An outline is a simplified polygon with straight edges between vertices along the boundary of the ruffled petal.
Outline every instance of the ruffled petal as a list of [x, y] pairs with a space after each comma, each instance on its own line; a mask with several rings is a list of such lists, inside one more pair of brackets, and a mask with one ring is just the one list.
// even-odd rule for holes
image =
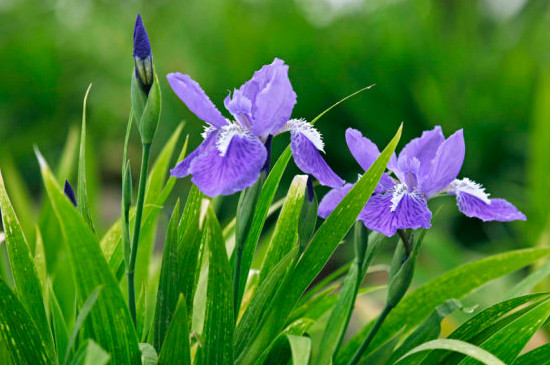
[[233, 95], [228, 95], [224, 100], [224, 104], [227, 110], [231, 113], [244, 129], [251, 131], [252, 109], [252, 104], [251, 100], [244, 95], [240, 90], [234, 90]]
[[193, 175], [192, 180], [205, 195], [212, 197], [219, 195], [229, 195], [253, 185], [257, 180], [267, 157], [267, 151], [259, 139], [252, 135], [236, 128], [235, 125], [229, 125], [223, 129], [217, 137], [215, 147], [211, 146], [193, 160], [190, 165], [189, 172]]
[[440, 126], [437, 126], [433, 129], [428, 131], [424, 131], [421, 136], [410, 141], [401, 151], [399, 155], [397, 166], [401, 164], [407, 165], [409, 160], [416, 158], [420, 163], [420, 173], [424, 174], [428, 171], [440, 145], [445, 141], [445, 139]]
[[328, 165], [322, 157], [319, 151], [323, 149], [323, 144], [319, 132], [308, 123], [301, 120], [291, 121], [284, 127], [290, 125], [291, 137], [291, 148], [296, 165], [305, 173], [312, 175], [323, 185], [335, 188], [339, 188], [345, 183]]
[[168, 82], [176, 94], [196, 116], [205, 122], [213, 126], [220, 128], [228, 124], [227, 120], [223, 116], [211, 101], [202, 89], [199, 84], [188, 75], [184, 75], [180, 73], [171, 73], [167, 75]]
[[323, 198], [319, 204], [318, 209], [318, 216], [324, 219], [326, 219], [332, 212], [354, 185], [352, 184], [347, 184], [340, 188], [331, 189]]
[[365, 171], [369, 169], [372, 164], [380, 154], [380, 152], [377, 146], [367, 138], [362, 135], [360, 131], [349, 127], [346, 131], [346, 140], [348, 147], [352, 154], [355, 159], [358, 163]]
[[251, 81], [243, 86], [243, 94], [249, 98], [253, 103], [252, 112], [252, 133], [258, 136], [265, 137], [276, 132], [289, 120], [296, 101], [297, 96], [293, 89], [288, 76], [288, 67], [281, 59], [276, 59], [269, 65], [265, 65], [258, 71], [254, 75]]
[[172, 169], [170, 171], [171, 176], [179, 178], [183, 178], [190, 174], [189, 168], [194, 159], [198, 157], [201, 154], [210, 149], [215, 148], [216, 144], [216, 140], [219, 133], [219, 129], [213, 129], [211, 130], [207, 130], [206, 133], [205, 140], [193, 151], [188, 155], [181, 161]]
[[387, 192], [371, 196], [365, 207], [359, 216], [367, 228], [381, 233], [389, 237], [393, 236], [398, 229], [405, 229], [409, 228], [414, 229], [423, 228], [427, 229], [431, 227], [431, 221], [432, 213], [428, 208], [426, 200], [420, 195], [415, 193], [410, 193], [402, 183]]
[[465, 146], [462, 128], [456, 132], [441, 144], [437, 150], [436, 154], [432, 161], [429, 171], [424, 174], [421, 171], [419, 178], [419, 191], [429, 197], [439, 192], [450, 184], [457, 176], [463, 164], [465, 153]]
[[466, 178], [460, 180], [456, 180], [451, 183], [447, 191], [448, 193], [456, 196], [458, 208], [464, 214], [469, 217], [473, 217], [478, 218], [484, 221], [503, 221], [526, 220], [526, 216], [515, 207], [514, 205], [503, 199], [490, 199], [482, 186]]

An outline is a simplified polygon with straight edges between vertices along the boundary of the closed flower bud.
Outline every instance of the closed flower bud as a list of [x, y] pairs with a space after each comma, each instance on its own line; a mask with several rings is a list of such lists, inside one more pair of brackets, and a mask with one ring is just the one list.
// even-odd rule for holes
[[77, 203], [74, 191], [72, 187], [68, 181], [66, 179], [64, 187], [64, 192], [67, 197], [72, 203], [76, 208], [77, 204]]
[[131, 93], [132, 106], [135, 118], [143, 145], [151, 143], [157, 128], [160, 116], [161, 108], [161, 95], [157, 77], [154, 71], [151, 48], [148, 36], [141, 19], [140, 15], [138, 15], [134, 30], [134, 45], [133, 54], [135, 62], [135, 68], [132, 74]]

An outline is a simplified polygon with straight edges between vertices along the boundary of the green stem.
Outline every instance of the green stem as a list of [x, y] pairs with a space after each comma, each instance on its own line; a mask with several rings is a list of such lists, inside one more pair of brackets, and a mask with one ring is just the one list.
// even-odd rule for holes
[[377, 332], [392, 309], [392, 307], [386, 305], [384, 309], [369, 332], [368, 336], [366, 338], [359, 348], [355, 353], [353, 357], [347, 365], [354, 365], [358, 363], [372, 341]]
[[130, 251], [130, 258], [128, 267], [126, 272], [127, 276], [128, 297], [129, 309], [135, 326], [136, 323], [136, 309], [135, 286], [135, 267], [136, 263], [138, 246], [144, 202], [148, 167], [151, 144], [147, 143], [142, 145], [142, 156], [140, 177], [138, 191], [138, 195], [134, 225], [134, 230], [132, 238], [132, 243]]
[[244, 249], [244, 245], [245, 241], [241, 242], [236, 242], [236, 246], [235, 257], [233, 288], [234, 298], [234, 319], [236, 324], [238, 318], [240, 305], [240, 297], [239, 293], [240, 289], [240, 275], [242, 263], [242, 257]]
[[403, 243], [405, 249], [406, 255], [406, 257], [409, 257], [412, 252], [412, 249], [411, 244], [409, 239], [409, 235], [404, 230], [400, 229], [398, 229], [397, 232], [401, 239]]

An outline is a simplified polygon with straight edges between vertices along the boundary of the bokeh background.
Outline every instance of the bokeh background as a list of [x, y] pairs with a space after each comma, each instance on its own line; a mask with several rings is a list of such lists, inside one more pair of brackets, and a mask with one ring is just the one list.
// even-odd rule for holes
[[[527, 214], [529, 221], [509, 224], [483, 223], [458, 214], [453, 198], [439, 199], [431, 203], [436, 215], [423, 252], [416, 281], [420, 282], [460, 263], [493, 252], [548, 243], [550, 190], [550, 0], [216, 0], [158, 1], [50, 0], [0, 0], [0, 165], [12, 183], [7, 185], [21, 210], [28, 190], [27, 208], [40, 199], [42, 185], [32, 146], [38, 146], [52, 165], [59, 157], [68, 135], [77, 138], [84, 93], [89, 83], [93, 83], [88, 110], [90, 180], [96, 214], [104, 230], [119, 214], [120, 167], [123, 135], [130, 107], [129, 87], [132, 68], [132, 30], [136, 13], [141, 12], [153, 46], [154, 58], [164, 97], [162, 119], [152, 150], [155, 155], [181, 120], [185, 120], [192, 148], [199, 144], [203, 123], [190, 113], [169, 88], [164, 75], [175, 70], [193, 75], [221, 110], [227, 92], [250, 78], [254, 71], [278, 56], [290, 64], [290, 77], [299, 99], [292, 116], [310, 119], [340, 99], [362, 87], [375, 83], [375, 87], [338, 106], [316, 124], [326, 138], [326, 159], [340, 175], [353, 182], [360, 170], [345, 145], [344, 131], [349, 126], [359, 129], [382, 148], [404, 121], [404, 134], [400, 146], [426, 129], [441, 124], [446, 135], [464, 127], [467, 150], [462, 174], [482, 183], [493, 196], [506, 197]], [[227, 220], [235, 209], [236, 197], [217, 201], [221, 220]], [[139, 139], [134, 129], [129, 155], [138, 171]], [[190, 179], [178, 182], [174, 198], [185, 195]], [[278, 137], [274, 146], [274, 156], [288, 144], [288, 137]], [[290, 166], [279, 194], [283, 196], [296, 167]], [[345, 261], [347, 252], [344, 246], [336, 260]], [[66, 177], [72, 182], [77, 181], [73, 172]]]

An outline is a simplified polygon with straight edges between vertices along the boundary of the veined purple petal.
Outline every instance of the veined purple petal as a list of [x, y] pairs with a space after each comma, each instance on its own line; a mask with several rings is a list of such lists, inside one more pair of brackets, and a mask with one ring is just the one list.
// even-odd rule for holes
[[456, 196], [458, 208], [464, 214], [469, 217], [473, 217], [478, 218], [484, 221], [503, 221], [526, 220], [526, 216], [515, 207], [514, 205], [503, 199], [489, 199], [488, 195], [484, 190], [481, 185], [474, 182], [466, 178], [460, 180], [456, 180], [451, 183], [447, 191], [448, 193]]
[[291, 148], [296, 165], [305, 173], [312, 175], [323, 185], [335, 188], [341, 187], [345, 183], [327, 164], [322, 157], [318, 149], [323, 146], [319, 133], [310, 126], [310, 127], [316, 134], [310, 131], [296, 129], [291, 131]]
[[224, 104], [226, 108], [235, 118], [239, 122], [241, 126], [247, 130], [251, 131], [252, 109], [252, 104], [251, 100], [246, 97], [240, 90], [234, 90], [233, 95], [228, 95], [224, 100]]
[[[205, 195], [212, 197], [219, 195], [229, 195], [253, 185], [257, 180], [266, 159], [267, 151], [259, 139], [247, 133], [237, 133], [233, 130], [224, 131], [218, 135], [215, 148], [208, 148], [191, 162], [189, 172], [193, 175], [192, 180]], [[232, 135], [223, 135], [223, 133], [232, 133]]]
[[254, 74], [252, 80], [241, 88], [243, 95], [247, 96], [253, 103], [252, 112], [252, 131], [255, 135], [265, 137], [270, 134], [274, 134], [289, 120], [296, 101], [296, 94], [293, 89], [288, 76], [288, 67], [281, 59], [275, 59], [270, 65], [266, 65]]
[[324, 219], [326, 219], [332, 212], [354, 185], [349, 183], [340, 188], [335, 188], [330, 190], [323, 198], [319, 204], [318, 209], [318, 216]]
[[464, 160], [465, 152], [465, 146], [463, 134], [463, 130], [461, 129], [452, 135], [440, 145], [432, 162], [428, 172], [419, 176], [419, 191], [429, 197], [439, 192], [446, 187], [458, 176]]
[[197, 82], [192, 79], [189, 75], [184, 75], [180, 73], [171, 73], [167, 75], [168, 82], [176, 94], [196, 116], [205, 122], [213, 126], [220, 128], [228, 124], [227, 120], [223, 116], [211, 101]]
[[430, 168], [432, 160], [436, 155], [438, 148], [445, 140], [445, 139], [440, 126], [437, 126], [433, 129], [428, 131], [424, 131], [421, 136], [410, 141], [401, 151], [397, 163], [397, 167], [401, 164], [408, 165], [408, 161], [416, 157], [420, 163], [420, 167], [419, 172], [422, 174], [426, 174]]
[[346, 131], [346, 140], [348, 147], [352, 154], [355, 159], [362, 168], [366, 171], [369, 169], [372, 164], [380, 154], [380, 152], [377, 146], [367, 138], [362, 135], [360, 131], [349, 127]]
[[206, 137], [204, 141], [193, 151], [188, 155], [181, 161], [172, 169], [170, 171], [171, 176], [179, 178], [183, 178], [190, 174], [190, 166], [193, 160], [210, 149], [216, 149], [216, 140], [218, 136], [220, 131], [216, 129], [217, 130], [211, 130], [206, 132]]
[[426, 200], [421, 195], [409, 192], [404, 185], [400, 184], [395, 186], [393, 189], [383, 193], [372, 195], [359, 217], [364, 223], [367, 228], [381, 233], [389, 237], [393, 236], [398, 229], [405, 229], [409, 228], [413, 229], [424, 228], [426, 229], [431, 227], [431, 212], [428, 208]]

